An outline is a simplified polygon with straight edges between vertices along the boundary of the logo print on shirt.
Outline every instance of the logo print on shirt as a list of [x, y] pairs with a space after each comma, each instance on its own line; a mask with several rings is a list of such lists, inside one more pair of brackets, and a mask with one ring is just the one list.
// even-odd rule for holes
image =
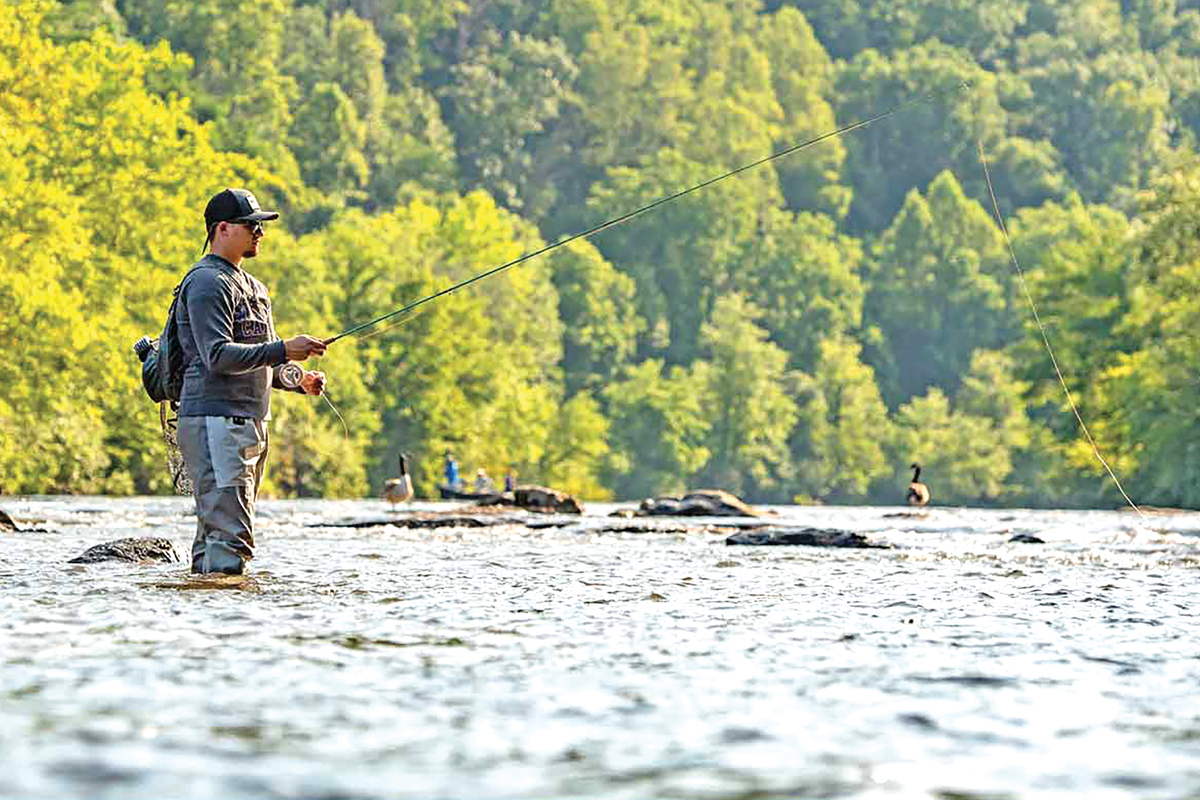
[[265, 340], [269, 333], [270, 306], [268, 300], [256, 296], [238, 304], [235, 308], [234, 319], [234, 330], [235, 340], [242, 342], [252, 342], [256, 340]]

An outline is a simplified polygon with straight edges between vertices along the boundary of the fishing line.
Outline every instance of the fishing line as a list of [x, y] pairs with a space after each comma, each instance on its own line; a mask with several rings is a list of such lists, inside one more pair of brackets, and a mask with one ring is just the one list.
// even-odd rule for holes
[[385, 333], [393, 329], [401, 324], [412, 320], [427, 312], [428, 308], [415, 311], [392, 322], [374, 331], [369, 332], [357, 337], [357, 341], [362, 342]]
[[1124, 490], [1117, 476], [1104, 457], [1083, 419], [1065, 379], [1050, 342], [1046, 328], [1041, 318], [1027, 283], [1024, 272], [1019, 263], [1008, 231], [999, 207], [991, 178], [982, 140], [978, 140], [978, 148], [995, 216], [1004, 239], [1012, 262], [1016, 270], [1022, 290], [1029, 305], [1055, 372], [1071, 409], [1095, 456], [1103, 466], [1126, 501], [1139, 515], [1143, 521], [1148, 521], [1145, 515]]
[[335, 414], [341, 423], [343, 427], [346, 439], [349, 440], [350, 438], [348, 427], [344, 419], [340, 413], [329, 398], [327, 391], [322, 391], [321, 396]]
[[325, 340], [325, 344], [329, 345], [345, 337], [350, 336], [384, 321], [409, 312], [419, 306], [578, 239], [585, 239], [608, 228], [622, 223], [634, 217], [708, 186], [792, 153], [805, 149], [818, 143], [885, 119], [911, 106], [930, 101], [954, 91], [967, 90], [971, 85], [966, 81], [961, 81], [955, 87], [927, 93], [897, 104], [885, 111], [865, 119], [845, 125], [742, 166], [673, 194], [660, 198], [632, 211], [611, 219], [486, 271], [475, 276], [408, 305], [374, 319], [355, 326]]

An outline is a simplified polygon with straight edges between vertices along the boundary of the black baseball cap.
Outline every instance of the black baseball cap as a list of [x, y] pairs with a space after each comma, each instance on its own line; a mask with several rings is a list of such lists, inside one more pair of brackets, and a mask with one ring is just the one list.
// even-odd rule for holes
[[206, 245], [211, 236], [214, 227], [221, 222], [242, 222], [276, 220], [280, 213], [273, 211], [265, 211], [261, 209], [257, 200], [249, 190], [238, 188], [227, 188], [210, 198], [205, 210]]

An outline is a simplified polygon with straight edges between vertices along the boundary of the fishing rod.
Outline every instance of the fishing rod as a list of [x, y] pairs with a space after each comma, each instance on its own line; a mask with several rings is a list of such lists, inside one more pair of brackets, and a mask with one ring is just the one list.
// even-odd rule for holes
[[782, 157], [890, 117], [909, 107], [930, 101], [955, 91], [970, 89], [970, 82], [962, 80], [955, 87], [927, 93], [899, 103], [885, 111], [862, 120], [848, 124], [744, 165], [680, 191], [653, 201], [639, 208], [608, 220], [583, 231], [502, 264], [396, 310], [350, 328], [324, 341], [327, 346], [343, 338], [350, 336], [387, 320], [409, 312], [424, 304], [576, 240], [586, 238], [688, 194]]

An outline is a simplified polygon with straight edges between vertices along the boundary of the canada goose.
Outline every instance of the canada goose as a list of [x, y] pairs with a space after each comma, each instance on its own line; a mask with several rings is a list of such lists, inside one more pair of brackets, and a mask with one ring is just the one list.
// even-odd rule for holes
[[413, 489], [407, 466], [408, 455], [402, 452], [399, 457], [400, 477], [388, 480], [384, 486], [383, 498], [394, 505], [410, 500], [413, 496]]
[[914, 470], [913, 478], [909, 485], [907, 493], [907, 501], [909, 505], [916, 506], [924, 506], [929, 503], [930, 495], [928, 487], [919, 480], [921, 468], [918, 463], [914, 463], [909, 466]]

